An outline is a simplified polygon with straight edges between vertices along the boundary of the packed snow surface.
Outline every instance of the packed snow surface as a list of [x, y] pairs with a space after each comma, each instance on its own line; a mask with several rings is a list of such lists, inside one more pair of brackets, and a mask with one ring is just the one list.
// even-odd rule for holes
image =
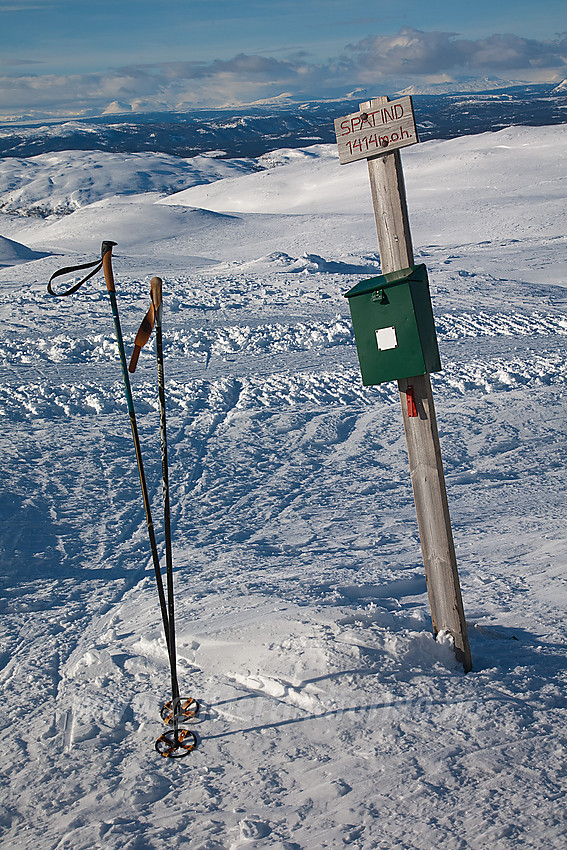
[[[416, 258], [428, 266], [443, 368], [432, 380], [474, 670], [464, 676], [447, 639], [433, 639], [396, 384], [362, 387], [345, 291], [380, 270], [365, 162], [340, 167], [333, 146], [277, 151], [254, 160], [178, 159], [159, 154], [59, 153], [4, 161], [0, 166], [1, 397], [3, 476], [0, 522], [4, 572], [2, 604], [3, 782], [0, 817], [3, 847], [42, 850], [222, 848], [449, 850], [565, 847], [567, 699], [565, 468], [566, 281], [564, 212], [567, 128], [562, 125], [504, 131], [416, 146], [402, 153]], [[128, 351], [149, 304], [149, 280], [156, 274], [164, 280], [164, 336], [179, 672], [183, 694], [202, 701], [195, 751], [182, 760], [163, 759], [153, 750], [169, 685], [166, 653], [110, 306], [101, 274], [69, 298], [50, 298], [45, 283], [58, 268], [95, 259], [106, 239], [117, 241], [113, 260], [122, 327]], [[132, 384], [157, 537], [162, 552], [161, 474], [154, 342], [144, 348]]]

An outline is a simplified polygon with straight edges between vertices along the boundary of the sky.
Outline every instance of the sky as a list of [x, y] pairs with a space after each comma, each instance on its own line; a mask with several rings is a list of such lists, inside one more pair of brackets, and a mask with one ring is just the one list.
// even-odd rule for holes
[[416, 91], [485, 88], [497, 81], [508, 83], [562, 82], [567, 76], [567, 5], [564, 0], [478, 0], [474, 3], [441, 0], [199, 0], [0, 0], [0, 120], [76, 117], [109, 113], [213, 108], [276, 101], [295, 102], [343, 98], [353, 92], [371, 96], [390, 95], [412, 87]]

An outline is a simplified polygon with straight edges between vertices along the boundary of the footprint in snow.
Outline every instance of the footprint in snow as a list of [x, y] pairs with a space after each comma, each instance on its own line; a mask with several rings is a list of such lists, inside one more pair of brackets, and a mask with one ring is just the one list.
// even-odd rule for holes
[[267, 822], [250, 818], [246, 818], [239, 822], [241, 840], [256, 840], [267, 837], [271, 833], [271, 828]]

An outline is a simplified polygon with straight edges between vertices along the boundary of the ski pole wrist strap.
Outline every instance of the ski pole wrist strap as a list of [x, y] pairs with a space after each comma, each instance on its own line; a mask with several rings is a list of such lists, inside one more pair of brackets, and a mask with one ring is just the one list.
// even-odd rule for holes
[[[104, 255], [117, 243], [113, 242], [107, 241], [102, 243], [102, 250], [101, 248], [102, 257], [92, 262], [62, 268], [54, 273], [49, 280], [47, 287], [49, 294], [56, 297], [61, 297], [70, 295], [76, 292], [83, 284], [100, 271], [103, 266], [103, 261]], [[87, 268], [92, 270], [78, 282], [65, 291], [59, 292], [55, 292], [52, 286], [52, 282], [59, 277], [68, 275], [80, 271], [86, 270]]]
[[149, 339], [156, 321], [161, 325], [162, 289], [162, 280], [158, 276], [151, 279], [151, 302], [150, 307], [141, 323], [135, 339], [134, 349], [131, 358], [129, 366], [129, 372], [134, 373], [136, 368], [140, 352]]
[[[49, 280], [47, 287], [49, 293], [54, 296], [59, 297], [71, 295], [77, 291], [83, 284], [97, 273], [102, 267], [102, 259], [97, 261], [79, 265], [62, 268], [54, 273]], [[74, 273], [89, 268], [93, 269], [89, 273], [78, 282], [68, 289], [61, 292], [55, 292], [52, 286], [52, 282], [58, 277]]]

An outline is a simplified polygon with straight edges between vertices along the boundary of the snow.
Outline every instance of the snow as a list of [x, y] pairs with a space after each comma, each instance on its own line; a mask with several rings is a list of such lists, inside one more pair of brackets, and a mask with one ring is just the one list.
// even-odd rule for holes
[[[340, 167], [332, 146], [275, 152], [253, 161], [73, 152], [2, 161], [0, 385], [4, 470], [0, 526], [4, 571], [2, 604], [3, 790], [0, 817], [3, 847], [45, 850], [93, 848], [380, 848], [384, 850], [565, 847], [566, 659], [565, 397], [566, 361], [564, 192], [566, 127], [521, 128], [416, 146], [402, 153], [416, 258], [428, 266], [443, 368], [432, 379], [474, 670], [464, 676], [446, 636], [433, 640], [396, 385], [362, 387], [344, 291], [380, 270], [365, 163]], [[110, 308], [100, 274], [69, 299], [51, 299], [45, 284], [56, 268], [97, 258], [102, 239], [115, 239], [114, 268], [124, 336], [129, 347], [149, 303], [149, 280], [158, 273], [164, 280], [164, 326], [179, 668], [182, 692], [202, 701], [196, 751], [175, 763], [154, 753], [161, 703], [169, 697], [166, 655]], [[158, 541], [162, 548], [159, 438], [154, 357], [150, 344], [141, 353], [133, 389]]]
[[97, 151], [62, 151], [42, 154], [26, 158], [6, 158], [0, 161], [0, 210], [4, 212], [45, 217], [51, 213], [66, 214], [107, 197], [155, 192], [171, 192], [177, 188], [246, 172], [258, 167], [253, 160], [240, 159], [224, 160], [213, 154], [201, 155], [188, 159], [160, 153], [133, 153], [126, 157], [122, 154], [104, 153]]
[[2, 236], [0, 236], [0, 266], [11, 266], [19, 263], [23, 263], [46, 256], [40, 252], [33, 251], [20, 243]]

